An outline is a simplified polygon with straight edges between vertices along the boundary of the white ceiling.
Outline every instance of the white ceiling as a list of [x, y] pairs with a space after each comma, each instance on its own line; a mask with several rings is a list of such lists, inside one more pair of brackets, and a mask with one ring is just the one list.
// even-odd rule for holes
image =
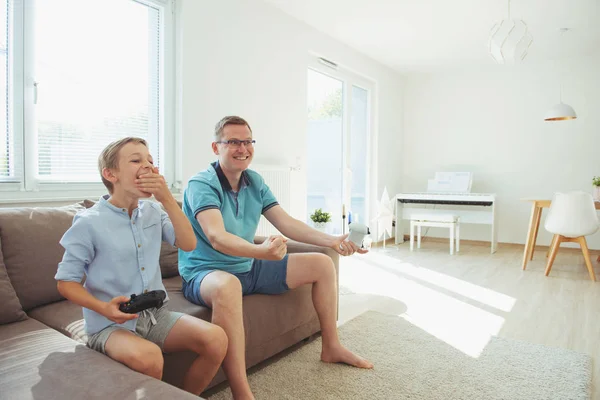
[[[310, 25], [382, 63], [402, 72], [451, 66], [495, 64], [487, 52], [487, 41], [492, 26], [507, 16], [507, 0], [264, 0], [290, 15]], [[533, 43], [526, 58], [525, 62], [600, 54], [600, 0], [511, 0], [511, 17], [523, 19], [527, 24], [533, 37]], [[562, 26], [573, 29], [561, 36], [559, 30]]]

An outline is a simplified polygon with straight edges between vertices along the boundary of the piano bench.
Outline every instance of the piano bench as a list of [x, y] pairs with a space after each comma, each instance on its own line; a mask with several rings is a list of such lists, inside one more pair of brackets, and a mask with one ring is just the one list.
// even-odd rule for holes
[[453, 255], [456, 246], [456, 252], [459, 252], [460, 240], [460, 223], [458, 215], [448, 214], [415, 214], [410, 216], [410, 251], [413, 251], [414, 245], [415, 227], [417, 231], [417, 248], [421, 248], [421, 227], [438, 227], [449, 228], [450, 232], [450, 255]]

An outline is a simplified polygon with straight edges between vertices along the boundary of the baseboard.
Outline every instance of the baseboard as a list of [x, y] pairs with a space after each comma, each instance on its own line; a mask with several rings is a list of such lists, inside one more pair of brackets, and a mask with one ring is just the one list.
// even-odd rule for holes
[[[461, 239], [460, 241], [461, 245], [484, 246], [489, 247], [491, 242], [487, 241]], [[448, 243], [449, 238], [433, 237], [426, 236], [421, 238], [422, 242], [443, 243]], [[517, 248], [524, 249], [524, 244], [503, 242], [498, 242], [497, 244], [498, 248], [511, 248], [515, 249]], [[569, 252], [581, 254], [581, 249], [577, 247], [560, 247], [560, 252]], [[549, 251], [549, 246], [545, 245], [535, 245], [535, 251]], [[395, 245], [395, 238], [390, 238], [385, 240], [385, 246], [391, 246]], [[371, 243], [371, 247], [376, 248], [383, 247], [383, 241], [374, 242]], [[591, 254], [595, 254], [600, 255], [600, 249], [589, 249]], [[404, 241], [408, 242], [410, 239], [409, 235], [404, 235]]]

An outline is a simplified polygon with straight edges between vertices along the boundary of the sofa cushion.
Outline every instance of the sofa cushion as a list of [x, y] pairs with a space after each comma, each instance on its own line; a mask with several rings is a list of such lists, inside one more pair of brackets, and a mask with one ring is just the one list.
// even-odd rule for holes
[[94, 200], [86, 199], [78, 203], [80, 205], [86, 208], [91, 208], [96, 202], [96, 200]]
[[68, 300], [60, 301], [40, 306], [32, 309], [27, 312], [28, 316], [56, 330], [66, 336], [78, 342], [85, 344], [87, 343], [88, 337], [85, 330], [82, 307]]
[[[253, 338], [253, 346], [272, 340], [286, 332], [291, 330], [316, 318], [316, 312], [312, 303], [312, 286], [307, 284], [280, 295], [255, 294], [243, 297], [244, 328], [247, 336]], [[208, 308], [192, 303], [185, 298], [181, 290], [181, 276], [162, 280], [168, 292], [169, 298], [167, 305], [168, 309], [172, 311], [182, 312], [207, 321], [211, 321], [212, 311]]]
[[161, 381], [136, 372], [104, 355], [74, 341], [33, 319], [0, 326], [0, 378], [1, 398], [19, 399], [23, 400], [34, 399], [128, 399], [157, 398], [197, 399], [199, 398]]
[[23, 320], [27, 318], [27, 316], [24, 312], [14, 289], [10, 281], [4, 265], [2, 251], [0, 245], [0, 321], [0, 325], [12, 322]]
[[[72, 339], [85, 344], [88, 338], [85, 331], [82, 308], [71, 301], [65, 300], [64, 300], [36, 307], [26, 313], [32, 318], [39, 321]], [[170, 298], [166, 308], [176, 311], [182, 312], [199, 317], [205, 320], [210, 320], [211, 314], [210, 309], [196, 305], [186, 300], [183, 296], [181, 289], [182, 281], [180, 276], [177, 276], [162, 280]]]
[[178, 249], [168, 243], [163, 241], [161, 245], [161, 250], [159, 260], [159, 264], [161, 269], [161, 273], [163, 278], [169, 278], [179, 276], [178, 265]]
[[8, 275], [16, 293], [25, 311], [37, 306], [60, 300], [62, 296], [58, 292], [54, 277], [59, 263], [63, 259], [64, 249], [59, 242], [66, 230], [71, 226], [75, 214], [85, 208], [79, 205], [62, 207], [44, 208], [12, 208], [0, 209], [0, 242], [4, 256], [4, 261]]

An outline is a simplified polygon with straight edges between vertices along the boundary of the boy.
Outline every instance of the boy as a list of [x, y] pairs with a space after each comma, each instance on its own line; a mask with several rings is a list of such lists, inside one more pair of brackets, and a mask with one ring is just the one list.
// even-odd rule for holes
[[[185, 375], [183, 389], [199, 395], [214, 377], [226, 353], [227, 337], [220, 327], [188, 315], [168, 311], [165, 307], [145, 310], [138, 315], [124, 313], [119, 310], [120, 303], [127, 302], [131, 293], [140, 294], [153, 290], [164, 290], [159, 263], [161, 240], [165, 240], [185, 251], [192, 251], [196, 245], [195, 235], [188, 221], [170, 192], [164, 179], [155, 167], [144, 139], [128, 137], [112, 143], [103, 150], [99, 158], [99, 168], [103, 182], [110, 193], [92, 207], [75, 216], [72, 226], [64, 235], [60, 243], [66, 250], [55, 277], [59, 292], [66, 298], [83, 307], [84, 317], [89, 347], [103, 353], [137, 371], [161, 380], [163, 369], [163, 353], [188, 350], [199, 355]], [[153, 196], [164, 206], [166, 213], [156, 202], [139, 200]], [[85, 284], [80, 284], [85, 274]]]

